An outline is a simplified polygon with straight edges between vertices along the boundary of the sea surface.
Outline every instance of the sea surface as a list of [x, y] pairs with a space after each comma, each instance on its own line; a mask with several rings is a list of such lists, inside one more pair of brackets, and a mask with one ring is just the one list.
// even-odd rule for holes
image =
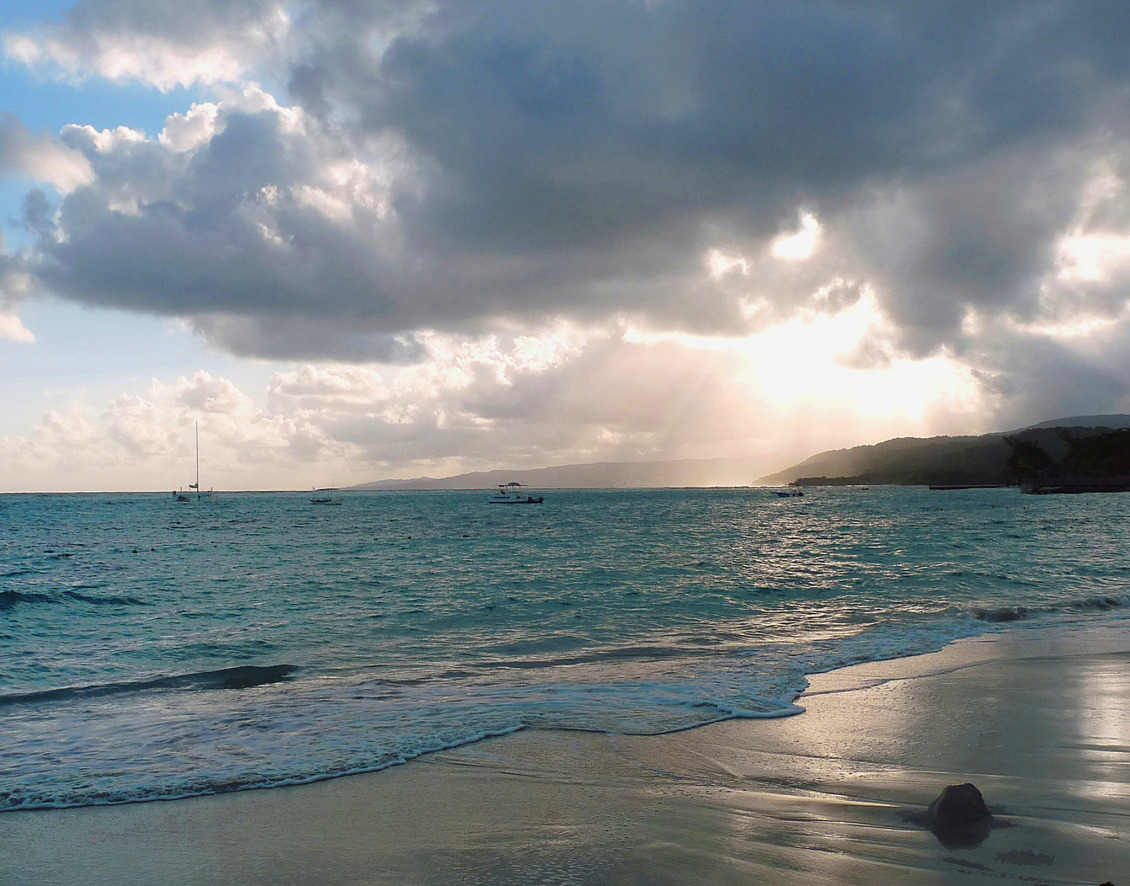
[[544, 728], [658, 734], [728, 718], [803, 715], [795, 702], [810, 674], [853, 663], [933, 651], [962, 636], [1049, 622], [1130, 621], [1125, 560], [1130, 548], [1130, 495], [1025, 496], [1013, 489], [932, 492], [923, 488], [810, 488], [803, 498], [780, 499], [766, 489], [547, 491], [544, 505], [489, 505], [483, 492], [344, 493], [339, 505], [312, 505], [309, 493], [223, 493], [214, 501], [175, 503], [168, 494], [0, 495], [0, 811], [145, 801], [301, 783], [388, 767], [426, 753], [521, 729]]

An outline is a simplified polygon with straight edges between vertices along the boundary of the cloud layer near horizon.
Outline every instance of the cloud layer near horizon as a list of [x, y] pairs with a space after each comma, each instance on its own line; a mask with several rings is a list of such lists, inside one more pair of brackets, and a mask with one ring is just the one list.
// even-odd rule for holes
[[[1130, 9], [1120, 3], [695, 3], [631, 0], [553, 4], [443, 0], [414, 3], [86, 0], [59, 21], [5, 36], [7, 58], [81, 84], [84, 78], [192, 88], [200, 98], [155, 133], [94, 129], [77, 120], [54, 137], [30, 133], [13, 117], [0, 121], [0, 171], [37, 179], [19, 221], [30, 244], [2, 257], [0, 320], [14, 323], [21, 301], [47, 292], [74, 302], [181, 319], [219, 350], [262, 359], [435, 366], [434, 336], [543, 335], [564, 323], [577, 332], [581, 354], [538, 377], [564, 388], [614, 387], [615, 373], [585, 378], [586, 366], [648, 364], [641, 376], [661, 378], [660, 367], [705, 359], [676, 336], [742, 339], [793, 322], [846, 315], [866, 304], [870, 319], [836, 359], [866, 374], [902, 360], [956, 360], [976, 381], [983, 420], [1005, 427], [1056, 415], [1125, 408], [1130, 385], [1127, 302], [1130, 267], [1129, 134]], [[496, 392], [459, 387], [467, 416], [491, 423]], [[621, 335], [628, 328], [668, 339], [645, 348]], [[637, 394], [609, 394], [612, 410], [629, 410]], [[345, 437], [363, 435], [344, 417], [336, 427]], [[735, 405], [719, 388], [713, 408]]]

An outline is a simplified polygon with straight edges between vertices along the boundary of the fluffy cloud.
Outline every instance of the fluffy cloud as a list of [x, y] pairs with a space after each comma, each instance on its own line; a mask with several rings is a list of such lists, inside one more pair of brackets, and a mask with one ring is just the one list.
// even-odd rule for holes
[[0, 312], [0, 337], [27, 343], [35, 342], [34, 335], [23, 324], [19, 317], [12, 313]]
[[249, 67], [264, 61], [285, 42], [290, 26], [284, 3], [261, 0], [80, 0], [62, 21], [44, 25], [31, 32], [5, 34], [4, 47], [7, 56], [30, 66], [45, 66], [75, 80], [94, 74], [111, 80], [137, 79], [165, 90], [175, 86], [238, 80]]
[[9, 468], [5, 489], [157, 489], [190, 483], [194, 469], [194, 427], [199, 424], [201, 437], [201, 468], [205, 483], [225, 488], [294, 488], [296, 473], [322, 482], [348, 471], [348, 448], [331, 440], [299, 410], [291, 414], [267, 413], [229, 380], [201, 371], [168, 383], [154, 379], [146, 389], [121, 395], [98, 407], [78, 399], [47, 412], [29, 435], [0, 438], [0, 455]]
[[[717, 339], [651, 335], [623, 328], [616, 335], [559, 323], [536, 334], [491, 335], [469, 340], [432, 332], [421, 338], [426, 356], [410, 365], [309, 364], [273, 373], [264, 391], [244, 390], [227, 379], [202, 371], [115, 397], [99, 407], [80, 400], [54, 408], [29, 435], [0, 439], [7, 488], [166, 488], [191, 481], [193, 428], [200, 423], [203, 481], [218, 488], [289, 488], [358, 482], [389, 476], [444, 475], [491, 467], [531, 467], [555, 463], [742, 455], [763, 457], [765, 473], [795, 459], [795, 453], [892, 433], [937, 431], [940, 422], [971, 419], [980, 407], [980, 389], [959, 366], [943, 361], [900, 368], [901, 383], [888, 372], [839, 367], [831, 349], [821, 358], [790, 351], [788, 330], [720, 346]], [[839, 317], [811, 319], [829, 340], [851, 337]]]
[[[1130, 10], [1119, 4], [431, 0], [419, 3], [84, 0], [61, 23], [6, 37], [10, 60], [166, 88], [176, 83], [210, 89], [156, 135], [68, 126], [38, 173], [0, 127], [0, 157], [62, 190], [58, 205], [28, 205], [26, 225], [40, 234], [9, 264], [38, 288], [83, 303], [182, 318], [214, 347], [260, 358], [388, 364], [379, 383], [348, 377], [371, 409], [347, 408], [342, 369], [333, 378], [281, 379], [271, 396], [300, 402], [337, 397], [322, 432], [360, 448], [426, 423], [434, 431], [427, 452], [441, 459], [461, 447], [485, 453], [486, 430], [537, 415], [540, 448], [692, 446], [671, 424], [750, 438], [749, 408], [717, 379], [737, 370], [717, 353], [629, 345], [617, 334], [626, 324], [647, 334], [751, 337], [784, 324], [852, 314], [863, 302], [875, 321], [839, 355], [842, 366], [879, 368], [907, 360], [960, 362], [1003, 416], [1082, 401], [1101, 411], [1123, 401], [1125, 374], [1116, 351], [1127, 334]], [[567, 369], [524, 374], [465, 357], [436, 362], [440, 340], [480, 341], [493, 330], [536, 336], [554, 322], [585, 330]], [[467, 374], [460, 396], [398, 400], [396, 386], [442, 366]], [[607, 417], [593, 387], [637, 391]], [[686, 402], [651, 398], [652, 380], [688, 393]]]
[[62, 193], [92, 182], [93, 174], [90, 164], [81, 153], [61, 143], [56, 139], [31, 133], [10, 113], [0, 114], [0, 176], [16, 174], [51, 184]]

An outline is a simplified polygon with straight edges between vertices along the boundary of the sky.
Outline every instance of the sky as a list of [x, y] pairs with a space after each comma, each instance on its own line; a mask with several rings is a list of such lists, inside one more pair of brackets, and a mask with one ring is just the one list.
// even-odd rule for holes
[[200, 425], [202, 483], [222, 489], [308, 488], [372, 480], [584, 462], [752, 456], [767, 474], [819, 451], [906, 436], [986, 433], [1071, 415], [1130, 411], [1130, 6], [1120, 2], [869, 2], [417, 0], [4, 0], [0, 23], [0, 491], [166, 490], [192, 482], [194, 426]]

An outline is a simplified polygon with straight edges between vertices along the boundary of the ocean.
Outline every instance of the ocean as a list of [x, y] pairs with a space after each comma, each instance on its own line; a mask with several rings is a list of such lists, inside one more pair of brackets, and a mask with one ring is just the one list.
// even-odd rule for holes
[[309, 493], [232, 493], [204, 502], [175, 503], [168, 494], [0, 495], [0, 811], [136, 802], [296, 784], [385, 768], [429, 752], [523, 729], [566, 729], [655, 735], [730, 718], [803, 715], [796, 702], [808, 675], [849, 664], [937, 650], [953, 640], [1009, 627], [1102, 619], [1130, 625], [1124, 557], [1130, 549], [1130, 495], [1026, 496], [1013, 489], [934, 492], [921, 488], [811, 488], [803, 498], [783, 499], [757, 488], [669, 490], [547, 490], [544, 505], [488, 505], [485, 492], [343, 493], [340, 506], [313, 505]]

